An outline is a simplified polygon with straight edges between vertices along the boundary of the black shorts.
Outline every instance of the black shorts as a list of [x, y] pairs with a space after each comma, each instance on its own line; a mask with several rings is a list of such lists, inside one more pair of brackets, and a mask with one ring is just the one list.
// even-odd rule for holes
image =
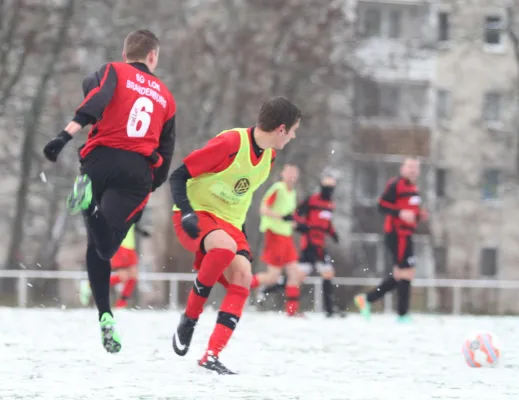
[[153, 180], [152, 168], [146, 157], [137, 153], [108, 147], [98, 147], [90, 152], [85, 158], [81, 159], [81, 173], [87, 174], [92, 182], [93, 195], [96, 202], [110, 226], [114, 229], [114, 233], [123, 240], [131, 225], [139, 220], [151, 192]]
[[394, 232], [385, 234], [385, 243], [387, 248], [391, 253], [393, 257], [393, 265], [397, 266], [401, 268], [414, 268], [415, 264], [414, 249], [412, 235], [400, 235]]
[[317, 263], [327, 263], [325, 264], [331, 263], [331, 258], [325, 248], [320, 247], [312, 245], [308, 245], [307, 247], [301, 250], [299, 262], [302, 263], [316, 264]]

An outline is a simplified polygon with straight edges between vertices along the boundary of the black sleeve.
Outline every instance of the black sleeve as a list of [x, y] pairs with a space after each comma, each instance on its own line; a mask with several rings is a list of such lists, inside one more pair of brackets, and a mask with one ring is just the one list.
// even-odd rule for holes
[[87, 76], [83, 82], [82, 87], [85, 98], [81, 105], [77, 108], [74, 121], [83, 125], [83, 123], [94, 123], [101, 118], [105, 109], [112, 99], [117, 83], [117, 75], [114, 67], [110, 64], [105, 64], [95, 73]]
[[245, 222], [242, 226], [242, 231], [245, 236], [246, 239], [248, 239], [246, 231]]
[[173, 200], [176, 205], [180, 210], [183, 215], [193, 212], [193, 210], [189, 202], [187, 195], [187, 181], [192, 177], [184, 163], [174, 171], [169, 178], [170, 188]]
[[383, 193], [379, 198], [378, 207], [379, 211], [385, 214], [393, 215], [394, 216], [398, 216], [400, 210], [398, 209], [396, 204], [397, 198], [397, 187], [399, 180], [395, 179], [392, 181], [388, 182], [385, 189]]
[[174, 151], [176, 134], [175, 129], [175, 116], [174, 116], [164, 124], [161, 134], [159, 144], [157, 151], [163, 158], [163, 162], [161, 166], [154, 171], [154, 175], [153, 190], [162, 185], [166, 180], [170, 167]]

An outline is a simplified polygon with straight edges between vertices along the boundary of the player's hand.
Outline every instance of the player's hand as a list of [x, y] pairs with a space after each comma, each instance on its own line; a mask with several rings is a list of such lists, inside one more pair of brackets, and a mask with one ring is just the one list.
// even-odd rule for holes
[[293, 214], [288, 214], [284, 216], [281, 219], [285, 221], [293, 221], [294, 219], [294, 218]]
[[181, 221], [182, 227], [189, 237], [193, 238], [191, 239], [196, 239], [199, 235], [200, 234], [199, 221], [198, 217], [195, 212], [190, 212], [190, 213], [183, 215]]
[[330, 236], [331, 236], [335, 243], [339, 243], [340, 240], [338, 235], [337, 232], [333, 232]]
[[72, 138], [70, 134], [64, 130], [59, 134], [55, 138], [48, 142], [46, 146], [44, 147], [43, 152], [45, 156], [49, 161], [56, 162], [59, 154], [64, 147]]
[[307, 233], [309, 231], [309, 227], [305, 224], [301, 223], [298, 223], [296, 228], [296, 232], [297, 231], [301, 233]]
[[428, 220], [429, 218], [429, 214], [428, 210], [424, 209], [421, 209], [420, 212], [420, 221], [424, 221], [424, 222]]
[[405, 210], [401, 210], [399, 214], [399, 218], [403, 221], [408, 224], [414, 224], [416, 219], [415, 214], [412, 210], [407, 210], [403, 209]]

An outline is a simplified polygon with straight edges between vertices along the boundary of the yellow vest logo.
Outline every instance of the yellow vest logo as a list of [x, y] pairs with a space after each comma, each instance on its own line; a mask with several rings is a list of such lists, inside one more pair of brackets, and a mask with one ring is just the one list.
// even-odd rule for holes
[[242, 178], [237, 181], [237, 182], [234, 187], [234, 193], [239, 196], [241, 196], [245, 194], [250, 188], [250, 181], [246, 178]]

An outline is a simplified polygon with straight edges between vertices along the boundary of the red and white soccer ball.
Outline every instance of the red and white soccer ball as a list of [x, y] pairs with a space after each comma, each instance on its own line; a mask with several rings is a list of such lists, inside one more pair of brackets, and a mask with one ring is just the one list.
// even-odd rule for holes
[[499, 341], [495, 334], [485, 332], [477, 332], [470, 335], [463, 343], [462, 350], [466, 363], [472, 368], [491, 367], [497, 366], [501, 355], [501, 350]]

